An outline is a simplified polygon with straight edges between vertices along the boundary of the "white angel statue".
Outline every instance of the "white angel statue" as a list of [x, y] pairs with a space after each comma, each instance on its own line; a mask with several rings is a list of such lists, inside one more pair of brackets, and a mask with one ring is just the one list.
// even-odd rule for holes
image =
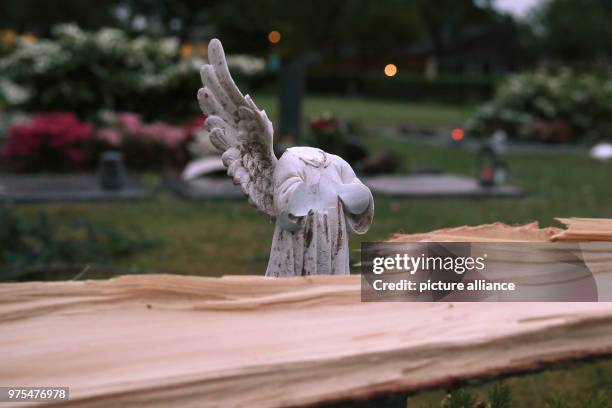
[[216, 38], [209, 43], [208, 55], [209, 63], [202, 67], [201, 74], [204, 87], [199, 90], [197, 95], [200, 107], [207, 117], [206, 124], [212, 144], [222, 152], [222, 160], [228, 170], [228, 174], [249, 198], [249, 202], [275, 222], [274, 236], [266, 276], [293, 276], [323, 274], [349, 274], [348, 231], [360, 234], [366, 233], [373, 219], [374, 204], [370, 190], [358, 179], [349, 164], [338, 156], [310, 147], [289, 147], [278, 160], [273, 152], [273, 127], [265, 112], [257, 107], [248, 95], [244, 96], [239, 90], [230, 76], [222, 46]]

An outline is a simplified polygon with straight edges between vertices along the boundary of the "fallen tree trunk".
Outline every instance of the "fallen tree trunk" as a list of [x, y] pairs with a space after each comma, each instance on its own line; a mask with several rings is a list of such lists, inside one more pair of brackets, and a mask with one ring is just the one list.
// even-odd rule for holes
[[[494, 378], [569, 361], [612, 354], [612, 303], [500, 303], [496, 305], [475, 303], [360, 303], [360, 276], [338, 277], [325, 276], [277, 279], [250, 276], [211, 278], [162, 275], [141, 275], [100, 281], [0, 284], [0, 386], [70, 386], [70, 400], [49, 405], [93, 407], [111, 406], [258, 407], [302, 406], [352, 399], [366, 399], [387, 393], [410, 392], [454, 384], [460, 381]], [[536, 232], [531, 226], [524, 232], [536, 240], [550, 239], [561, 231]], [[450, 238], [474, 233], [456, 230], [443, 232]], [[521, 240], [514, 227], [499, 227]], [[493, 240], [500, 238], [487, 229]]]
[[466, 226], [447, 228], [425, 233], [405, 234], [395, 234], [388, 241], [393, 242], [445, 241], [454, 242], [523, 242], [527, 241], [544, 242], [552, 241], [559, 242], [567, 242], [580, 241], [584, 242], [601, 241], [612, 241], [612, 219], [574, 218], [557, 218], [562, 223], [568, 228], [564, 229], [554, 227], [540, 228], [537, 222], [513, 226], [501, 223], [497, 223], [475, 226]]

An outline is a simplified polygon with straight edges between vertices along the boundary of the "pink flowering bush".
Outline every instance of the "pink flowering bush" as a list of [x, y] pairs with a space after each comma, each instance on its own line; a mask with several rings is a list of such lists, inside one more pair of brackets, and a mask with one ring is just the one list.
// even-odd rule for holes
[[15, 169], [21, 171], [61, 171], [94, 169], [101, 152], [109, 150], [122, 151], [127, 167], [144, 170], [154, 170], [174, 168], [184, 165], [188, 159], [187, 144], [196, 128], [202, 126], [204, 119], [201, 117], [182, 126], [177, 126], [162, 122], [144, 123], [138, 114], [127, 112], [110, 115], [111, 119], [106, 121], [105, 125], [96, 128], [93, 124], [80, 121], [73, 113], [42, 114], [34, 117], [30, 122], [14, 126], [9, 129], [7, 141], [2, 148], [2, 156]]
[[88, 158], [86, 151], [88, 143], [93, 133], [93, 125], [89, 123], [80, 121], [73, 113], [53, 113], [39, 115], [33, 118], [29, 123], [14, 125], [9, 128], [7, 140], [2, 149], [2, 157], [12, 164], [16, 169], [24, 171], [51, 171], [75, 169], [81, 168], [86, 165]]
[[188, 141], [192, 136], [193, 128], [191, 122], [186, 126], [176, 126], [163, 122], [144, 123], [138, 114], [130, 112], [116, 113], [112, 126], [97, 129], [94, 138], [99, 145], [97, 149], [113, 149], [123, 151], [126, 163], [129, 167], [141, 169], [155, 169], [173, 167], [184, 165], [188, 158], [186, 147]]
[[105, 144], [112, 148], [116, 148], [120, 146], [122, 142], [122, 133], [119, 129], [112, 127], [104, 127], [106, 128], [101, 128], [96, 131], [95, 137], [101, 144]]
[[188, 134], [191, 139], [195, 136], [195, 132], [199, 129], [205, 126], [206, 116], [200, 115], [195, 118], [186, 124], [184, 128], [186, 133]]

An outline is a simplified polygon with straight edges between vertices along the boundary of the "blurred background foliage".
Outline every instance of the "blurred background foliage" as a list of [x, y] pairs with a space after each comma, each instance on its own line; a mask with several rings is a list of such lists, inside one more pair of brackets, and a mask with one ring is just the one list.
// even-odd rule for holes
[[[197, 70], [206, 54], [206, 41], [215, 36], [222, 38], [228, 52], [244, 57], [231, 68], [241, 86], [253, 92], [279, 94], [279, 136], [298, 140], [305, 124], [302, 120], [304, 94], [328, 95], [474, 105], [496, 96], [494, 101], [476, 112], [468, 127], [477, 135], [501, 125], [514, 138], [544, 140], [550, 127], [567, 126], [571, 135], [562, 141], [610, 138], [609, 74], [612, 51], [612, 0], [544, 0], [521, 20], [496, 8], [494, 0], [450, 0], [386, 1], [348, 0], [287, 3], [281, 0], [248, 1], [138, 0], [107, 0], [96, 3], [95, 10], [78, 0], [31, 1], [5, 0], [0, 6], [1, 47], [0, 52], [0, 107], [30, 111], [71, 111], [82, 119], [95, 120], [103, 110], [138, 112], [146, 120], [181, 121], [199, 113], [192, 92], [200, 86]], [[582, 85], [604, 90], [593, 97], [577, 95]], [[383, 66], [391, 62], [400, 70], [391, 78], [380, 74]], [[503, 80], [509, 73], [530, 72], [511, 81]], [[280, 33], [277, 42], [265, 41], [272, 31]], [[564, 119], [567, 111], [575, 112], [570, 120]]]
[[[0, 208], [0, 265], [3, 269], [2, 281], [62, 279], [71, 279], [90, 269], [102, 266], [106, 270], [115, 268], [108, 262], [117, 257], [125, 257], [154, 246], [154, 241], [122, 232], [114, 228], [94, 224], [82, 218], [73, 223], [53, 223], [46, 213], [41, 211], [34, 217], [23, 218], [18, 216], [8, 208]], [[123, 268], [117, 272], [134, 273], [133, 269]]]

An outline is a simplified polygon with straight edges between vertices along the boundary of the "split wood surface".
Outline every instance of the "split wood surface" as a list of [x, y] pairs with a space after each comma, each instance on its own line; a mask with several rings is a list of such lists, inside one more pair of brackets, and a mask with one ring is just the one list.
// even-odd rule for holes
[[[210, 278], [167, 275], [140, 275], [97, 281], [0, 284], [0, 386], [69, 386], [70, 401], [45, 406], [104, 407], [108, 406], [177, 407], [264, 407], [303, 406], [350, 399], [365, 399], [392, 392], [410, 392], [450, 385], [460, 381], [492, 378], [574, 360], [612, 354], [612, 303], [360, 303], [360, 276], [337, 277], [325, 276], [280, 279], [249, 276]], [[536, 225], [516, 227], [488, 226], [445, 230], [438, 233], [450, 239], [460, 239], [509, 240], [574, 240], [581, 236], [609, 237], [600, 222], [570, 221], [568, 230], [538, 229]]]

